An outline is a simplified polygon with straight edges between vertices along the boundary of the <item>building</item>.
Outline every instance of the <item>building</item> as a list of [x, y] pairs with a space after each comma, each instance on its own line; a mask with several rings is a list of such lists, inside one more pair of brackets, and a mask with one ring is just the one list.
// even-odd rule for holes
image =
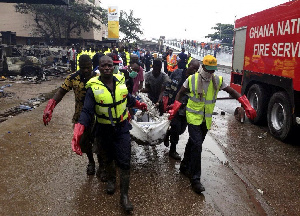
[[[51, 41], [46, 41], [38, 36], [34, 34], [33, 28], [34, 20], [33, 16], [29, 14], [23, 14], [16, 12], [14, 3], [0, 3], [0, 32], [4, 32], [7, 33], [12, 32], [15, 36], [16, 40], [16, 44], [26, 44], [30, 45], [35, 44], [51, 44]], [[80, 36], [75, 35], [71, 35], [71, 43], [79, 43], [83, 44], [90, 43], [96, 43], [101, 41], [105, 35], [107, 28], [105, 25], [101, 24], [101, 31], [96, 30], [92, 30], [88, 32], [82, 32]], [[96, 6], [100, 6], [100, 0], [93, 1], [87, 0], [80, 0], [86, 3], [95, 5]]]

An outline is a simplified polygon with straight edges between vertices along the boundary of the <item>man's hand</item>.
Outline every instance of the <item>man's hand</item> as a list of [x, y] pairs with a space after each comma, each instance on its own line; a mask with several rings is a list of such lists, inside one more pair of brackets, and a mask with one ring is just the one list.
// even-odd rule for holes
[[45, 126], [48, 125], [48, 124], [50, 121], [51, 120], [53, 111], [56, 105], [56, 101], [54, 99], [50, 99], [48, 102], [48, 103], [44, 111], [43, 117], [43, 121]]
[[182, 104], [183, 103], [181, 103], [178, 101], [176, 99], [171, 110], [168, 111], [168, 112], [170, 115], [168, 119], [171, 120], [174, 118], [179, 109]]
[[249, 101], [245, 95], [244, 95], [240, 97], [239, 96], [238, 100], [241, 104], [245, 110], [247, 117], [252, 120], [256, 117], [257, 114], [256, 111], [251, 105]]
[[80, 140], [85, 128], [83, 124], [78, 123], [76, 124], [75, 124], [74, 128], [74, 132], [72, 142], [72, 150], [77, 154], [81, 156], [82, 156], [82, 152], [79, 144]]
[[135, 107], [136, 107], [141, 110], [143, 111], [147, 111], [147, 105], [144, 103], [143, 102], [141, 103], [137, 100], [136, 99]]

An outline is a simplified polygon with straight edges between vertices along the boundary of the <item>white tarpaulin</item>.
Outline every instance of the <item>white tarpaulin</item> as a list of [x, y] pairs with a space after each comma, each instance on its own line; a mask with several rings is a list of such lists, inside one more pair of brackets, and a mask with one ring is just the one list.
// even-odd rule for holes
[[141, 98], [141, 101], [146, 103], [148, 108], [147, 112], [138, 111], [131, 122], [132, 126], [132, 130], [129, 131], [135, 141], [139, 144], [146, 145], [155, 145], [160, 144], [163, 140], [169, 127], [170, 123], [168, 119], [168, 114], [159, 115], [159, 112], [149, 99], [146, 94], [141, 93], [137, 96]]

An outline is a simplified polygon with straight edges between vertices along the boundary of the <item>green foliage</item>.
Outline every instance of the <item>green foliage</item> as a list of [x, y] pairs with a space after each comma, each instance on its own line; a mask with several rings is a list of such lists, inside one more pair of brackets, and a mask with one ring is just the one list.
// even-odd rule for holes
[[[72, 34], [80, 35], [82, 31], [89, 31], [93, 29], [101, 30], [100, 22], [102, 21], [103, 11], [101, 8], [97, 8], [92, 5], [79, 2], [71, 1], [69, 6], [52, 5], [34, 4], [18, 4], [15, 6], [17, 12], [24, 14], [31, 14], [34, 19], [34, 25], [29, 27], [32, 27], [34, 31], [33, 34], [43, 37], [48, 40], [53, 40], [56, 44], [61, 44], [63, 40], [68, 40]], [[94, 20], [98, 20], [97, 24]]]
[[130, 10], [129, 16], [125, 11], [122, 11], [121, 9], [120, 14], [119, 22], [120, 28], [120, 32], [121, 32], [125, 35], [122, 41], [126, 42], [133, 41], [131, 40], [136, 41], [140, 40], [139, 38], [139, 34], [143, 34], [142, 30], [140, 28], [141, 23], [141, 19], [139, 18], [135, 18], [133, 15], [133, 10]]
[[222, 41], [222, 43], [227, 44], [231, 46], [232, 44], [233, 37], [234, 31], [234, 25], [230, 24], [225, 24], [217, 23], [215, 27], [211, 27], [216, 31], [212, 34], [208, 34], [208, 35], [204, 37], [209, 38], [211, 38], [211, 40], [215, 40], [218, 39]]

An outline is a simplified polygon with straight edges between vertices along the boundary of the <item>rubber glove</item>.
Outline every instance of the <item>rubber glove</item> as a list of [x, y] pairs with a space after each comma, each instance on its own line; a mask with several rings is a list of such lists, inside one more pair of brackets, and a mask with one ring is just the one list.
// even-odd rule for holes
[[167, 106], [169, 98], [168, 96], [163, 96], [162, 100], [163, 102], [163, 112], [166, 112], [167, 110]]
[[245, 110], [247, 117], [252, 120], [256, 117], [257, 114], [256, 111], [251, 105], [249, 101], [245, 95], [244, 95], [240, 97], [239, 96], [238, 100], [241, 104]]
[[146, 104], [142, 102], [142, 103], [137, 100], [136, 99], [135, 107], [136, 107], [141, 110], [143, 111], [147, 111], [147, 105]]
[[168, 119], [171, 120], [174, 118], [179, 109], [182, 104], [183, 103], [181, 103], [178, 101], [176, 99], [171, 110], [168, 111], [168, 112], [170, 115]]
[[75, 124], [74, 128], [74, 132], [72, 142], [72, 150], [77, 154], [81, 156], [82, 156], [82, 153], [79, 143], [82, 136], [85, 128], [83, 124], [78, 123], [76, 124]]
[[44, 111], [43, 117], [43, 121], [45, 126], [48, 125], [48, 124], [50, 121], [51, 120], [53, 111], [56, 105], [56, 101], [54, 99], [50, 99], [48, 102], [48, 103]]
[[129, 121], [133, 120], [132, 119], [130, 112], [128, 110], [128, 115], [127, 120]]

